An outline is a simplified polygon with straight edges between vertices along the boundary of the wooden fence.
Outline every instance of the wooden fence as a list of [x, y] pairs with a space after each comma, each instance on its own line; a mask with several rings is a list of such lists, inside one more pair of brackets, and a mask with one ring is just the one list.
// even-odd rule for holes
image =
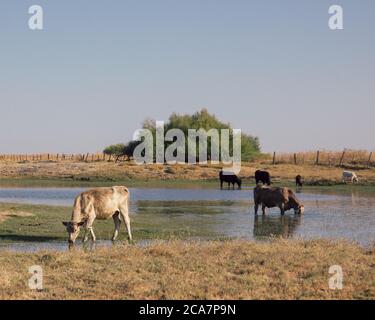
[[272, 156], [272, 164], [294, 164], [298, 165], [301, 164], [306, 164], [325, 165], [332, 166], [355, 165], [366, 166], [370, 167], [375, 165], [375, 157], [374, 152], [362, 150], [352, 150], [346, 149], [340, 152], [320, 150], [316, 151], [293, 153], [280, 153], [274, 152]]
[[13, 162], [30, 162], [49, 161], [53, 162], [64, 161], [73, 161], [90, 162], [111, 161], [116, 162], [129, 160], [128, 156], [121, 156], [109, 155], [102, 153], [93, 153], [77, 154], [55, 153], [47, 153], [43, 154], [0, 154], [0, 161]]
[[[346, 149], [341, 152], [320, 150], [316, 151], [292, 153], [279, 153], [275, 152], [271, 154], [270, 161], [273, 164], [293, 164], [298, 165], [309, 164], [335, 166], [352, 165], [369, 166], [367, 167], [375, 166], [375, 152], [359, 150], [350, 150]], [[0, 161], [13, 162], [30, 162], [49, 161], [53, 162], [66, 161], [95, 162], [110, 162], [129, 161], [129, 156], [121, 156], [109, 155], [102, 153], [67, 154], [65, 153], [45, 153], [43, 154], [0, 154]]]

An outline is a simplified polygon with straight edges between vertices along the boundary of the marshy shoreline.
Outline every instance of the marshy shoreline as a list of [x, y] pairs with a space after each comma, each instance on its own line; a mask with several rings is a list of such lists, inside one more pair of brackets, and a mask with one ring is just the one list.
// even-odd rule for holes
[[[132, 226], [136, 238], [147, 241], [147, 245], [125, 245], [125, 233], [121, 231], [118, 244], [114, 246], [99, 246], [93, 250], [65, 250], [43, 249], [32, 252], [19, 252], [2, 248], [0, 252], [0, 299], [375, 299], [375, 278], [373, 272], [375, 265], [375, 244], [364, 246], [349, 240], [307, 239], [285, 239], [277, 237], [263, 241], [223, 238], [204, 239], [208, 229], [193, 228], [188, 230], [182, 222], [168, 229], [163, 228], [167, 220], [161, 216], [150, 221], [150, 215], [140, 214], [133, 217]], [[50, 162], [0, 162], [0, 188], [60, 188], [64, 187], [83, 188], [123, 184], [132, 188], [219, 189], [218, 173], [222, 166], [157, 165], [138, 166], [130, 162], [118, 163]], [[342, 168], [329, 166], [245, 163], [240, 174], [244, 178], [244, 189], [249, 192], [249, 201], [244, 205], [249, 206], [251, 189], [254, 184], [253, 173], [257, 168], [265, 168], [271, 172], [275, 185], [293, 186], [295, 174], [300, 174], [305, 177], [304, 191], [312, 193], [319, 192], [348, 195], [357, 194], [373, 197], [375, 190], [375, 169], [364, 168], [357, 171], [361, 181], [358, 185], [346, 185], [341, 182]], [[21, 203], [0, 203], [0, 229], [2, 236], [0, 240], [4, 245], [15, 243], [60, 242], [67, 240], [61, 224], [62, 218], [69, 218], [72, 207]], [[27, 283], [30, 276], [27, 269], [33, 265], [40, 265], [44, 273], [44, 289], [37, 291], [29, 289]], [[331, 290], [328, 285], [329, 269], [333, 265], [341, 265], [344, 275], [342, 290]], [[113, 231], [113, 223], [105, 221], [96, 223], [99, 239], [109, 239]], [[289, 233], [294, 214], [286, 217], [287, 232]], [[153, 203], [142, 203], [145, 211], [155, 207]], [[280, 224], [275, 219], [270, 225]], [[264, 229], [254, 230], [254, 234]]]

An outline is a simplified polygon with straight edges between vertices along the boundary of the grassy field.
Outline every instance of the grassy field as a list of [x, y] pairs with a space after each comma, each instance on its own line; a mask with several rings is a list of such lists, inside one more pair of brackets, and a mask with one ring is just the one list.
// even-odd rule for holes
[[[91, 186], [125, 184], [131, 187], [142, 186], [165, 187], [190, 187], [194, 186], [207, 187], [218, 186], [218, 173], [222, 166], [217, 165], [148, 165], [140, 166], [130, 162], [115, 163], [111, 162], [91, 162], [67, 161], [11, 162], [0, 161], [0, 186], [7, 187], [48, 187]], [[256, 169], [263, 168], [271, 172], [274, 183], [292, 184], [296, 175], [301, 174], [305, 179], [307, 185], [318, 186], [329, 186], [342, 184], [341, 179], [343, 168], [334, 166], [314, 165], [302, 165], [284, 164], [272, 165], [260, 162], [242, 164], [240, 175], [244, 180], [244, 185], [254, 185], [253, 175]], [[375, 169], [358, 166], [348, 168], [356, 171], [361, 181], [361, 185], [375, 186]]]
[[[269, 243], [260, 243], [236, 241], [194, 242], [154, 242], [146, 247], [130, 246], [119, 246], [112, 248], [101, 248], [94, 251], [75, 250], [64, 252], [39, 252], [35, 254], [4, 252], [0, 255], [0, 299], [375, 299], [375, 279], [373, 270], [375, 266], [375, 249], [363, 249], [353, 244], [344, 242], [314, 241], [296, 241], [276, 240]], [[35, 291], [28, 288], [27, 283], [30, 276], [27, 269], [33, 265], [39, 265], [43, 268], [44, 280], [44, 290]], [[330, 275], [328, 271], [331, 265], [341, 265], [343, 272], [343, 290], [330, 290], [328, 284]]]

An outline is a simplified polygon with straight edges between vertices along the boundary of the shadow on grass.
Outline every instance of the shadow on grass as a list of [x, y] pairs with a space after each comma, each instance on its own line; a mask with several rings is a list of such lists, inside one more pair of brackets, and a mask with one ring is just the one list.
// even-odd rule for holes
[[27, 235], [4, 234], [3, 234], [0, 234], [0, 241], [6, 241], [25, 242], [45, 242], [61, 240], [60, 238], [56, 237], [49, 236]]

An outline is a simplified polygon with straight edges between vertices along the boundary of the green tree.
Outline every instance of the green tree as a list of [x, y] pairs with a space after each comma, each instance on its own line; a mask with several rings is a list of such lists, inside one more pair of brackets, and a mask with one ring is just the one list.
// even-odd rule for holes
[[[220, 132], [221, 129], [229, 129], [230, 133], [230, 151], [232, 154], [233, 130], [229, 123], [225, 123], [218, 120], [215, 115], [209, 113], [207, 109], [203, 109], [191, 115], [185, 114], [181, 115], [174, 113], [169, 117], [169, 121], [164, 124], [164, 131], [166, 132], [171, 129], [180, 129], [184, 132], [185, 138], [185, 150], [188, 155], [188, 129], [193, 129], [197, 130], [202, 129], [208, 131], [211, 129], [216, 129]], [[250, 161], [260, 155], [260, 144], [258, 138], [242, 132], [241, 139], [241, 156], [243, 161]], [[104, 152], [108, 149], [116, 152], [120, 152], [129, 156], [132, 156], [134, 149], [141, 141], [131, 141], [125, 146], [121, 144], [108, 147]], [[150, 119], [146, 119], [142, 125], [143, 129], [149, 129], [154, 137], [153, 141], [154, 148], [154, 157], [155, 159], [156, 145], [156, 124], [154, 120]], [[211, 147], [212, 139], [208, 137], [207, 144], [207, 154], [210, 160], [211, 156]], [[165, 142], [165, 149], [166, 147], [173, 142]], [[198, 156], [198, 142], [196, 153]], [[187, 155], [185, 160], [187, 161]]]
[[[203, 129], [207, 131], [211, 129], [216, 129], [220, 132], [221, 129], [230, 129], [230, 152], [232, 152], [233, 130], [229, 123], [225, 123], [218, 120], [215, 115], [210, 114], [207, 109], [204, 109], [191, 115], [179, 115], [174, 113], [170, 116], [169, 121], [165, 126], [166, 131], [170, 129], [177, 128], [181, 129], [184, 132], [187, 144], [188, 129], [197, 129], [195, 130]], [[252, 160], [260, 154], [260, 145], [258, 137], [254, 137], [248, 134], [242, 133], [241, 138], [241, 156], [243, 161], [248, 161]], [[207, 152], [209, 159], [211, 155], [211, 139], [208, 137], [207, 146]], [[186, 146], [187, 151], [188, 146]], [[198, 155], [198, 150], [196, 152]]]
[[111, 145], [105, 148], [103, 151], [104, 154], [115, 156], [120, 156], [124, 154], [125, 145], [123, 143], [119, 143], [117, 144]]

